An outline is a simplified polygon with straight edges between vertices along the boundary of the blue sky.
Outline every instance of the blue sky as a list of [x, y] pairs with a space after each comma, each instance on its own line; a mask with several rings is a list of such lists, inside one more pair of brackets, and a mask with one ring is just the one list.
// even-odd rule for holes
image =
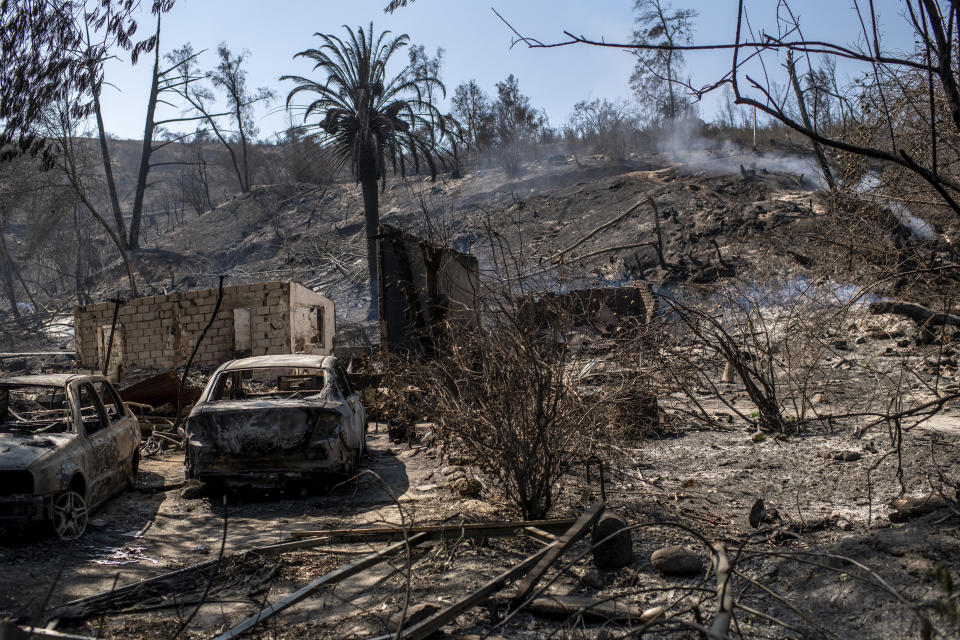
[[[208, 49], [199, 62], [204, 69], [214, 67], [216, 45], [223, 40], [233, 51], [249, 50], [248, 81], [251, 87], [267, 86], [279, 95], [270, 108], [258, 109], [257, 121], [262, 139], [284, 128], [288, 119], [282, 107], [292, 83], [281, 83], [278, 78], [285, 74], [310, 75], [309, 63], [291, 59], [295, 53], [318, 44], [314, 32], [342, 34], [342, 24], [366, 26], [372, 19], [375, 29], [409, 34], [411, 42], [425, 45], [430, 52], [442, 46], [446, 53], [441, 75], [451, 96], [456, 85], [473, 77], [490, 94], [495, 93], [495, 83], [513, 73], [534, 106], [545, 110], [553, 126], [561, 126], [577, 101], [587, 98], [630, 98], [628, 81], [635, 62], [630, 54], [620, 50], [577, 46], [549, 49], [529, 49], [521, 45], [511, 47], [512, 34], [491, 9], [491, 4], [522, 33], [548, 41], [561, 40], [566, 29], [590, 38], [623, 41], [630, 37], [634, 16], [632, 0], [486, 0], [419, 0], [393, 14], [382, 13], [387, 0], [177, 0], [173, 10], [164, 16], [160, 47], [163, 54], [190, 41], [196, 50]], [[144, 111], [150, 71], [148, 58], [133, 66], [123, 60], [109, 63], [105, 79], [114, 86], [104, 89], [104, 115], [108, 131], [125, 139], [142, 137]], [[794, 3], [807, 37], [855, 44], [861, 35], [851, 0], [802, 0]], [[674, 6], [697, 9], [695, 43], [730, 42], [734, 36], [736, 0], [674, 0]], [[885, 41], [897, 48], [909, 47], [910, 35], [901, 17], [902, 3], [896, 0], [876, 0]], [[729, 53], [713, 52], [688, 56], [685, 73], [698, 85], [720, 77], [730, 66]], [[754, 28], [776, 29], [776, 0], [748, 1], [749, 14]], [[705, 120], [712, 120], [719, 102], [709, 98], [700, 109]], [[145, 15], [138, 34], [144, 34], [152, 23]], [[394, 71], [407, 61], [404, 50]]]

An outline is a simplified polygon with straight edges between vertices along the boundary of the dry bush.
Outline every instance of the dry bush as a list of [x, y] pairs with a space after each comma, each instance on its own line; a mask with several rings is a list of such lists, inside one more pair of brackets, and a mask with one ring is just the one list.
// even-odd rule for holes
[[451, 326], [435, 360], [429, 363], [409, 363], [401, 386], [416, 388], [421, 394], [421, 414], [434, 419], [440, 444], [475, 462], [496, 478], [504, 494], [524, 518], [542, 518], [556, 502], [565, 472], [606, 443], [611, 410], [635, 372], [615, 377], [601, 385], [590, 385], [580, 374], [584, 368], [571, 347], [574, 341], [569, 315], [548, 292], [561, 289], [563, 280], [554, 272], [541, 278], [531, 276], [527, 257], [490, 224], [485, 227], [485, 241], [491, 249], [491, 264], [485, 274], [484, 290], [478, 293], [485, 323], [475, 331]]
[[[860, 386], [858, 395], [841, 400], [831, 396], [842, 384], [865, 372], [852, 366], [842, 369], [835, 367], [846, 348], [843, 327], [864, 297], [858, 289], [828, 283], [807, 281], [799, 278], [785, 283], [772, 282], [762, 286], [732, 283], [724, 292], [706, 294], [687, 291], [682, 301], [675, 299], [668, 301], [680, 324], [689, 332], [672, 346], [674, 358], [669, 364], [674, 382], [691, 397], [706, 392], [719, 398], [735, 414], [766, 432], [793, 433], [806, 423], [823, 419], [817, 402], [822, 399], [833, 400], [833, 410], [841, 403], [848, 410], [866, 409], [880, 399], [879, 385], [869, 388]], [[749, 408], [728, 401], [723, 392], [728, 382], [743, 387], [753, 407]], [[712, 421], [708, 411], [698, 408]]]
[[436, 413], [439, 437], [476, 460], [499, 480], [505, 495], [517, 508], [523, 518], [543, 518], [555, 503], [561, 478], [570, 466], [585, 456], [591, 436], [597, 432], [603, 395], [582, 395], [569, 372], [567, 349], [555, 333], [530, 331], [508, 318], [497, 317], [486, 330], [461, 336], [445, 357], [433, 364], [426, 380], [429, 401]]

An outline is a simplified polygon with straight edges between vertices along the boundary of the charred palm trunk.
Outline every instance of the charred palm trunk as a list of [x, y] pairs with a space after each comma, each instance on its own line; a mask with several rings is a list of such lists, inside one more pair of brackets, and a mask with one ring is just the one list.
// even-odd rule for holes
[[361, 185], [363, 196], [365, 212], [365, 228], [367, 238], [366, 242], [369, 282], [369, 290], [371, 302], [369, 315], [369, 319], [376, 319], [378, 315], [379, 304], [378, 295], [378, 263], [377, 240], [379, 221], [378, 181], [375, 175], [361, 179]]

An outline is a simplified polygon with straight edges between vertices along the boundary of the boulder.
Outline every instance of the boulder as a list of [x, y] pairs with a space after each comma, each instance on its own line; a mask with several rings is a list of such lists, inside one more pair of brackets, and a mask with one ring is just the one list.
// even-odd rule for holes
[[475, 498], [479, 498], [483, 489], [483, 485], [478, 479], [470, 477], [465, 477], [461, 476], [452, 483], [452, 490], [462, 497]]
[[678, 545], [660, 548], [652, 554], [651, 559], [653, 566], [661, 572], [667, 575], [685, 576], [698, 574], [702, 571], [703, 565], [701, 557], [697, 553], [684, 546]]

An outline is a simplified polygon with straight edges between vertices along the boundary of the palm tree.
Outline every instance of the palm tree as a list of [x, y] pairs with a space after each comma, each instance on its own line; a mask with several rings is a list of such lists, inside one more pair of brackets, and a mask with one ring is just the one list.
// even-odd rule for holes
[[320, 120], [307, 126], [316, 130], [316, 139], [341, 167], [349, 162], [353, 176], [360, 183], [364, 200], [368, 266], [371, 301], [370, 313], [373, 318], [377, 311], [377, 238], [379, 222], [378, 181], [381, 189], [385, 188], [388, 164], [405, 176], [409, 164], [418, 173], [424, 163], [435, 180], [437, 171], [435, 157], [439, 157], [431, 132], [439, 129], [441, 138], [446, 134], [445, 119], [424, 95], [430, 95], [427, 89], [438, 89], [445, 96], [445, 88], [438, 78], [412, 73], [409, 66], [388, 81], [386, 69], [390, 56], [410, 42], [406, 33], [391, 39], [387, 30], [375, 39], [372, 22], [367, 33], [359, 26], [356, 31], [345, 25], [348, 37], [343, 40], [331, 34], [314, 34], [322, 40], [321, 47], [297, 53], [294, 58], [303, 57], [314, 61], [313, 71], [321, 70], [328, 76], [320, 82], [299, 76], [282, 76], [280, 80], [293, 80], [296, 84], [287, 97], [288, 111], [294, 97], [301, 92], [316, 94], [316, 98], [305, 107], [304, 124], [313, 116], [323, 116]]

